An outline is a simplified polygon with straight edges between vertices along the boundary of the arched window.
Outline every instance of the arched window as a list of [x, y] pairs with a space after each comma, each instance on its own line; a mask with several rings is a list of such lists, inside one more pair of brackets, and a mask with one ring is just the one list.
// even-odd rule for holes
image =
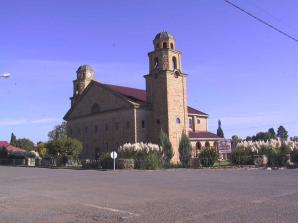
[[181, 123], [181, 121], [179, 117], [176, 118], [176, 123], [179, 124]]
[[198, 157], [200, 153], [202, 146], [200, 142], [197, 142], [196, 145], [196, 157]]
[[96, 104], [96, 103], [92, 105], [91, 112], [92, 114], [99, 113], [100, 112], [100, 108], [98, 104]]
[[167, 43], [165, 42], [163, 42], [163, 48], [168, 48]]
[[159, 67], [159, 60], [157, 56], [154, 60], [154, 69], [158, 69]]
[[172, 42], [170, 45], [171, 49], [174, 49], [174, 46]]
[[214, 142], [213, 145], [214, 149], [218, 150], [218, 142]]
[[177, 61], [176, 57], [173, 57], [172, 60], [173, 66], [173, 70], [177, 69]]
[[205, 144], [205, 148], [210, 148], [210, 143], [207, 141]]

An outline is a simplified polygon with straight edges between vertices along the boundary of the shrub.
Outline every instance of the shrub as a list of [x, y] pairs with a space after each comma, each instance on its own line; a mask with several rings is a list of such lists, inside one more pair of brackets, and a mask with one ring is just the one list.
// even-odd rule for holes
[[135, 160], [135, 168], [140, 169], [157, 169], [162, 167], [163, 165], [163, 152], [162, 148], [155, 144], [148, 143], [144, 143], [140, 142], [142, 143], [136, 143], [132, 144], [128, 143], [120, 147], [119, 152], [119, 156], [120, 158], [133, 159]]
[[104, 169], [113, 169], [113, 159], [111, 158], [109, 153], [105, 153], [101, 155], [100, 158], [101, 167]]
[[166, 133], [162, 130], [161, 130], [160, 134], [160, 138], [161, 146], [163, 149], [163, 158], [166, 163], [170, 163], [171, 160], [174, 155], [174, 154], [173, 150], [172, 145]]
[[249, 148], [242, 147], [238, 147], [232, 152], [231, 157], [231, 159], [234, 164], [241, 165], [249, 165], [253, 164], [253, 153], [251, 149]]
[[6, 149], [4, 148], [0, 148], [0, 158], [7, 158], [8, 157], [8, 153]]
[[181, 163], [183, 167], [188, 167], [190, 166], [191, 152], [191, 144], [189, 139], [185, 133], [186, 132], [183, 132], [179, 143], [179, 158]]
[[199, 157], [200, 159], [201, 165], [205, 167], [209, 167], [213, 166], [216, 161], [218, 160], [219, 156], [219, 155], [216, 149], [212, 148], [204, 148], [200, 153]]
[[292, 162], [297, 163], [298, 163], [298, 149], [294, 149], [291, 153], [291, 156]]
[[48, 154], [58, 158], [62, 159], [64, 164], [66, 164], [67, 160], [72, 159], [77, 159], [82, 149], [82, 145], [81, 142], [76, 139], [74, 139], [66, 137], [61, 137], [53, 141], [49, 141], [47, 145], [48, 150]]

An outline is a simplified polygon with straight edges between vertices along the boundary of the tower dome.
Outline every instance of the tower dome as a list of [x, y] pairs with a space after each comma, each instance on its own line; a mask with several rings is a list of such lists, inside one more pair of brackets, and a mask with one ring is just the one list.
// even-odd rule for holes
[[168, 32], [164, 31], [163, 31], [159, 33], [155, 36], [155, 37], [153, 41], [154, 47], [154, 49], [170, 49], [174, 50], [175, 48], [175, 39], [173, 35]]
[[83, 64], [85, 65], [82, 65], [78, 68], [76, 72], [77, 74], [77, 79], [83, 80], [84, 79], [93, 79], [94, 75], [94, 69], [89, 65]]

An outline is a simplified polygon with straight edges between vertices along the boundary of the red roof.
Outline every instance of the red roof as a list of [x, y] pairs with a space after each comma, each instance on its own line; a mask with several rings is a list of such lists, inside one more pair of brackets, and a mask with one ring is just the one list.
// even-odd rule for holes
[[[129, 98], [137, 102], [141, 102], [146, 103], [146, 91], [141, 89], [132, 88], [128, 87], [119, 86], [107, 84], [103, 84], [107, 87], [108, 87], [114, 91], [119, 93], [124, 96]], [[189, 106], [188, 107], [188, 113], [207, 116], [209, 115], [205, 113], [193, 108]]]
[[8, 142], [4, 141], [0, 141], [0, 148], [4, 147], [5, 148], [10, 145]]
[[213, 133], [209, 132], [205, 131], [207, 132], [200, 131], [202, 132], [197, 132], [189, 131], [189, 138], [192, 139], [197, 138], [201, 139], [199, 138], [204, 139], [220, 139], [222, 138]]
[[26, 151], [17, 147], [10, 145], [8, 142], [4, 141], [0, 141], [0, 148], [4, 148], [6, 149], [8, 153], [22, 153], [26, 152]]

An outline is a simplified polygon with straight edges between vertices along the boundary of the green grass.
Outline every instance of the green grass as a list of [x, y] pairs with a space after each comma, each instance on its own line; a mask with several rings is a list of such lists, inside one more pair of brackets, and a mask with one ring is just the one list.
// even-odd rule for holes
[[214, 165], [212, 166], [218, 168], [224, 167], [228, 167], [233, 165], [232, 164], [230, 160], [225, 160], [223, 161], [216, 161]]

